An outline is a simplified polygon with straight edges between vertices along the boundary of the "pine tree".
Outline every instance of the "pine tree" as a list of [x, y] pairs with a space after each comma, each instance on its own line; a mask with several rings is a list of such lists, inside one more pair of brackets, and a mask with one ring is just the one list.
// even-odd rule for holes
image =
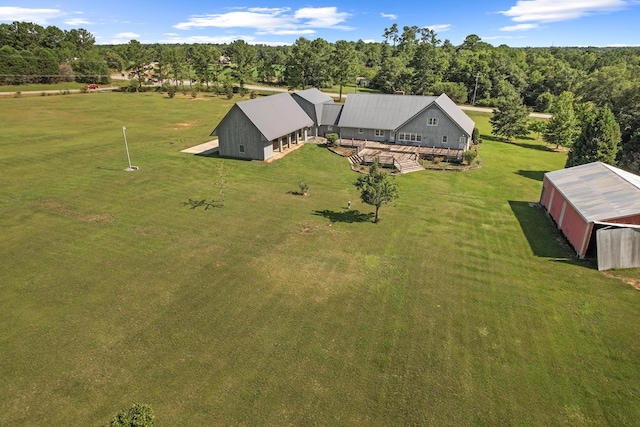
[[616, 157], [621, 137], [620, 128], [608, 106], [605, 106], [586, 117], [582, 129], [582, 131], [570, 150], [565, 167], [571, 167], [598, 161], [612, 165], [616, 165]]
[[570, 147], [574, 140], [580, 131], [573, 106], [574, 96], [572, 92], [564, 91], [554, 101], [551, 107], [550, 112], [554, 115], [547, 124], [546, 128], [543, 133], [544, 140], [548, 143], [555, 144], [557, 149], [559, 146]]

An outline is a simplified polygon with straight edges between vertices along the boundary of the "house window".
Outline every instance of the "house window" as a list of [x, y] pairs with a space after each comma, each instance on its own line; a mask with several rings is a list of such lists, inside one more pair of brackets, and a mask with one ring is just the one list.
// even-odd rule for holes
[[442, 143], [447, 143], [448, 141], [448, 137], [447, 135], [443, 135], [442, 138]]
[[465, 145], [467, 141], [467, 138], [463, 136], [461, 137], [460, 137], [459, 141], [461, 145]]
[[357, 134], [364, 134], [364, 129], [362, 128], [358, 128], [357, 132], [359, 133]]
[[245, 146], [241, 144], [240, 146], [239, 144], [239, 152], [243, 154], [244, 152], [245, 154]]
[[438, 124], [438, 119], [434, 117], [428, 117], [427, 120], [427, 125], [430, 126], [437, 126]]
[[378, 137], [383, 137], [384, 135], [384, 130], [376, 129], [375, 132], [375, 136]]
[[327, 126], [327, 131], [332, 131], [333, 130], [333, 126]]
[[398, 138], [400, 141], [411, 142], [422, 142], [422, 135], [420, 134], [407, 132], [403, 132], [398, 134]]

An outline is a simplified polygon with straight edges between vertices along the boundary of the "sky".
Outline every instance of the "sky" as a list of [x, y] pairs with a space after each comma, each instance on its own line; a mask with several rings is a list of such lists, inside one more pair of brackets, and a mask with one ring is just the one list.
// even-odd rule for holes
[[474, 34], [494, 46], [503, 44], [513, 47], [588, 46], [640, 46], [640, 0], [450, 0], [446, 1], [412, 0], [383, 1], [379, 0], [194, 0], [182, 1], [113, 0], [102, 2], [89, 2], [85, 0], [0, 0], [0, 23], [23, 21], [46, 26], [52, 25], [64, 30], [84, 28], [94, 36], [97, 44], [124, 44], [134, 39], [142, 43], [229, 43], [240, 38], [249, 44], [291, 45], [301, 36], [311, 40], [319, 38], [332, 42], [340, 40], [355, 41], [383, 41], [384, 30], [396, 23], [401, 33], [404, 26], [427, 27], [434, 30], [442, 41], [448, 39], [455, 45], [461, 44], [467, 35]]

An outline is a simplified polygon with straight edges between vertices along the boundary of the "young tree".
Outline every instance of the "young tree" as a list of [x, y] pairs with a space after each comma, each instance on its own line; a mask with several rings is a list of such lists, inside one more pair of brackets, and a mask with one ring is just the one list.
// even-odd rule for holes
[[361, 191], [360, 197], [363, 202], [370, 205], [375, 206], [375, 215], [374, 222], [378, 223], [378, 212], [380, 207], [398, 198], [398, 192], [396, 184], [392, 183], [389, 179], [388, 175], [381, 168], [378, 158], [374, 158], [374, 162], [370, 167], [368, 174], [360, 176], [354, 185]]
[[560, 146], [569, 147], [573, 142], [579, 132], [578, 124], [573, 106], [574, 96], [572, 92], [564, 91], [554, 101], [551, 107], [550, 112], [554, 115], [547, 124], [546, 128], [543, 132], [544, 140], [548, 143], [555, 144], [557, 149]]
[[106, 427], [153, 427], [155, 424], [153, 411], [150, 405], [144, 404], [133, 404], [129, 409], [118, 412], [114, 418], [110, 422]]
[[616, 165], [616, 157], [621, 137], [620, 128], [608, 106], [598, 110], [584, 121], [581, 134], [570, 149], [565, 167], [571, 167], [598, 161], [612, 165]]
[[508, 141], [516, 137], [525, 137], [528, 133], [528, 110], [522, 103], [521, 98], [517, 97], [501, 98], [498, 103], [497, 108], [490, 119], [490, 123], [492, 127], [492, 133], [497, 136], [503, 137]]
[[534, 120], [530, 121], [528, 125], [529, 132], [533, 132], [537, 134], [536, 139], [540, 139], [541, 135], [545, 130], [548, 123], [542, 120], [538, 120], [534, 119]]

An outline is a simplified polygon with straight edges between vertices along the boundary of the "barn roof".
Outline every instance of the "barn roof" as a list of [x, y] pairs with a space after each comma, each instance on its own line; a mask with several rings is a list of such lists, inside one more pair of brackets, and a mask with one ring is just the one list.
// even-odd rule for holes
[[339, 122], [340, 127], [395, 130], [434, 103], [467, 133], [471, 136], [474, 126], [474, 122], [449, 98], [444, 94], [437, 97], [432, 96], [393, 95], [387, 94], [348, 94]]
[[547, 178], [588, 222], [609, 220], [631, 216], [640, 215], [640, 176], [630, 173], [601, 162], [596, 162], [546, 173]]
[[309, 116], [304, 112], [293, 98], [287, 92], [240, 102], [235, 105], [242, 110], [247, 117], [267, 140], [273, 140], [284, 135], [291, 133], [301, 128], [313, 126], [313, 122]]

